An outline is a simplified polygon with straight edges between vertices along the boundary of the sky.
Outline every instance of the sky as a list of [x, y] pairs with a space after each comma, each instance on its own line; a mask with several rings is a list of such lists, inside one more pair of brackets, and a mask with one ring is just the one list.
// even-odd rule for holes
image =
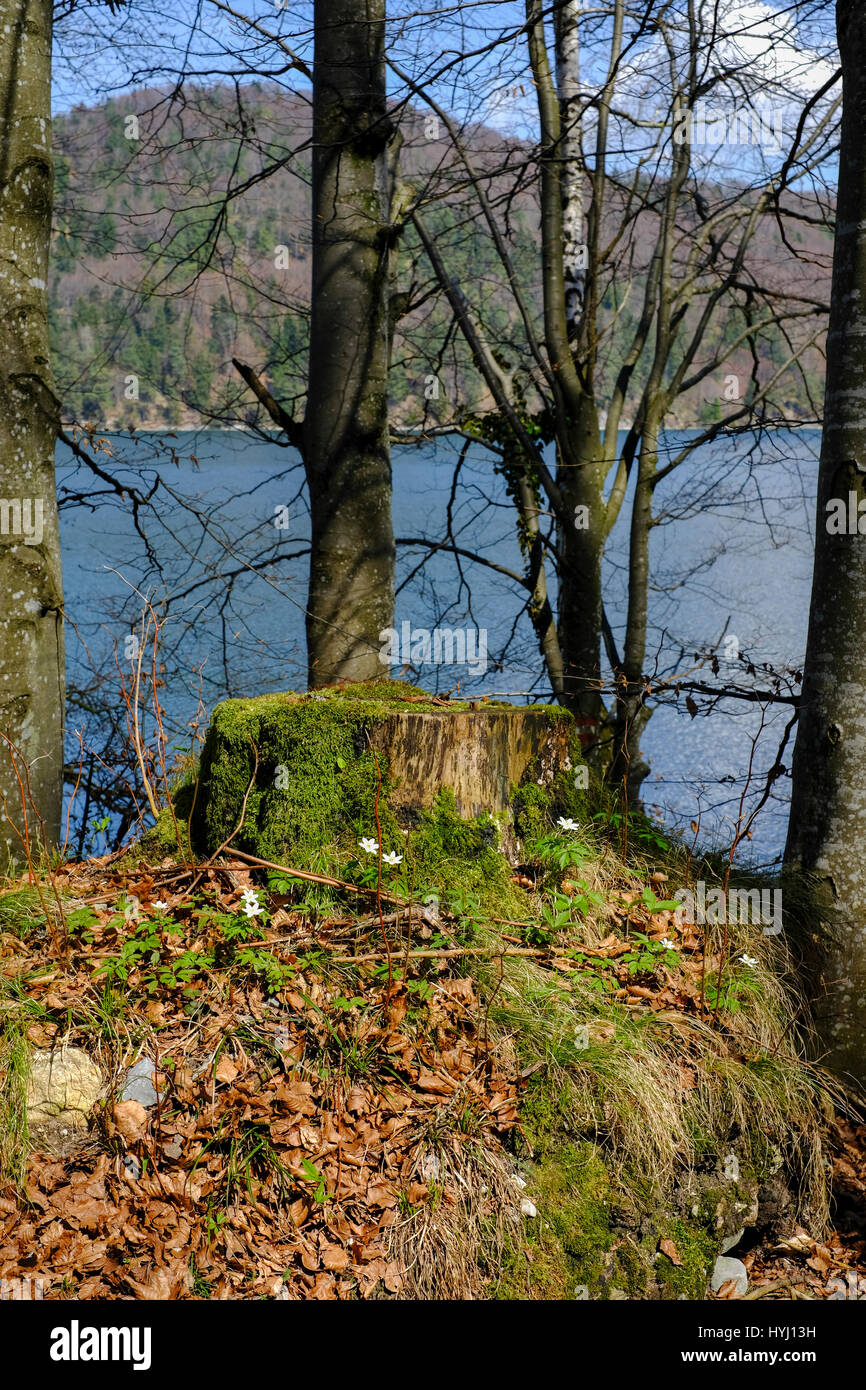
[[[311, 6], [307, 0], [236, 0], [134, 0], [113, 14], [102, 4], [88, 3], [58, 20], [55, 65], [55, 109], [61, 111], [79, 102], [89, 103], [156, 77], [166, 80], [178, 72], [185, 54], [192, 68], [217, 77], [236, 75], [245, 68], [241, 53], [253, 54], [266, 35], [284, 36], [294, 52], [309, 60], [312, 46]], [[472, 99], [479, 101], [487, 120], [509, 130], [522, 115], [534, 119], [524, 43], [518, 36], [525, 8], [514, 0], [420, 0], [388, 0], [391, 40], [403, 66], [427, 77], [439, 70], [438, 93], [453, 104]], [[783, 7], [758, 0], [694, 0], [701, 21], [717, 30], [714, 62], [741, 70], [747, 64], [753, 76], [782, 87], [798, 97], [823, 85], [835, 67], [831, 0], [799, 0]], [[656, 34], [638, 45], [626, 63], [636, 92], [652, 78], [664, 80], [666, 53], [660, 34], [662, 27], [672, 38], [672, 47], [683, 52], [685, 0], [659, 0], [649, 7], [660, 23]], [[586, 81], [600, 78], [606, 51], [586, 53]], [[595, 19], [601, 6], [587, 7], [587, 31], [609, 25]], [[452, 56], [461, 50], [469, 55], [455, 84]], [[482, 51], [495, 39], [499, 46], [492, 56]], [[259, 27], [254, 31], [242, 22], [244, 15]]]

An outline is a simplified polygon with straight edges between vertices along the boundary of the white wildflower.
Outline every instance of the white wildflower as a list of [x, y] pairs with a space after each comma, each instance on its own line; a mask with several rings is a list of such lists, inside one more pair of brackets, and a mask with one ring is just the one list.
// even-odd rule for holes
[[391, 866], [395, 866], [402, 862], [403, 856], [401, 855], [397, 855], [394, 851], [383, 856], [383, 862]]
[[249, 889], [244, 889], [242, 897], [242, 908], [247, 917], [251, 918], [259, 914], [262, 910], [256, 891]]
[[749, 956], [748, 954], [744, 954], [740, 959], [741, 963], [749, 967], [754, 967], [757, 963], [757, 959]]
[[560, 817], [557, 823], [563, 831], [577, 831], [581, 827], [571, 818]]
[[373, 839], [367, 837], [360, 839], [359, 844], [360, 848], [369, 854], [377, 854], [379, 849], [378, 843]]

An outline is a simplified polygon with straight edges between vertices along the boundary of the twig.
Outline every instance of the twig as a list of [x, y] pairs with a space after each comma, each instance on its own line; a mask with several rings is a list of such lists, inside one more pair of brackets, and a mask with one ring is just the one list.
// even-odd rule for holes
[[[289, 877], [339, 888], [359, 894], [376, 892], [373, 888], [357, 885], [331, 877], [293, 868], [252, 855], [247, 854], [236, 849], [231, 850], [232, 855], [256, 866], [277, 870]], [[384, 891], [381, 894], [382, 899], [402, 907], [406, 906], [405, 900]]]
[[[543, 957], [551, 954], [549, 949], [537, 948], [512, 948], [501, 951], [485, 947], [461, 947], [424, 950], [411, 950], [409, 956], [414, 959], [424, 958], [433, 959], [467, 956], [479, 956], [483, 955], [498, 956]], [[361, 963], [388, 959], [382, 951], [363, 955], [341, 956], [330, 957], [332, 963], [340, 964], [349, 963]]]

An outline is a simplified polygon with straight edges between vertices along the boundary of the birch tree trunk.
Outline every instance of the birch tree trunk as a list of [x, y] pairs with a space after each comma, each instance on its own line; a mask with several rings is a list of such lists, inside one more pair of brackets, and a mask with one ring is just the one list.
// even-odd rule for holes
[[[49, 363], [46, 291], [53, 193], [50, 115], [52, 0], [0, 0], [0, 321], [4, 327], [0, 363], [0, 735], [0, 810], [7, 808], [0, 829], [0, 855], [22, 857], [22, 846], [9, 821], [24, 830], [22, 799], [7, 740], [19, 751], [18, 767], [52, 843], [59, 840], [62, 790], [65, 684], [61, 570], [54, 465], [58, 410]], [[38, 842], [38, 830], [29, 807], [30, 834]]]
[[866, 537], [860, 534], [830, 534], [827, 503], [854, 495], [866, 513], [866, 112], [866, 13], [859, 0], [838, 0], [837, 25], [843, 73], [843, 110], [822, 448], [820, 464], [812, 596], [801, 709], [793, 763], [793, 791], [785, 867], [812, 875], [810, 927], [827, 941], [822, 962], [824, 986], [816, 1007], [818, 1026], [831, 1066], [866, 1082], [866, 738]]
[[560, 100], [563, 225], [563, 257], [568, 333], [571, 340], [576, 337], [584, 298], [587, 248], [585, 244], [584, 213], [584, 179], [581, 119], [579, 21], [581, 0], [562, 0], [554, 15], [557, 88]]
[[386, 0], [315, 0], [315, 43], [313, 195], [313, 277], [309, 387], [303, 450], [310, 497], [312, 545], [307, 624], [310, 687], [346, 680], [357, 681], [381, 676], [379, 632], [393, 624], [395, 546], [391, 519], [391, 473], [388, 424], [390, 196], [387, 151], [392, 132], [387, 112], [384, 52]]
[[[541, 134], [540, 153], [541, 242], [543, 276], [544, 341], [551, 372], [557, 427], [557, 484], [562, 498], [557, 520], [561, 561], [558, 624], [563, 663], [563, 703], [585, 723], [597, 722], [602, 712], [600, 655], [602, 622], [601, 560], [604, 541], [604, 469], [595, 403], [577, 370], [570, 338], [577, 319], [568, 317], [576, 302], [568, 286], [566, 265], [573, 252], [573, 236], [583, 220], [582, 204], [573, 203], [581, 166], [566, 173], [563, 108], [575, 109], [557, 88], [549, 63], [544, 28], [544, 9], [539, 0], [526, 0], [527, 31], [531, 66], [537, 94]], [[569, 2], [567, 51], [570, 63], [577, 63], [577, 4]], [[577, 90], [574, 66], [568, 72], [565, 91]], [[589, 760], [597, 756], [590, 737]], [[566, 213], [571, 221], [566, 235]], [[561, 53], [557, 33], [557, 58]], [[565, 18], [557, 17], [561, 29]]]

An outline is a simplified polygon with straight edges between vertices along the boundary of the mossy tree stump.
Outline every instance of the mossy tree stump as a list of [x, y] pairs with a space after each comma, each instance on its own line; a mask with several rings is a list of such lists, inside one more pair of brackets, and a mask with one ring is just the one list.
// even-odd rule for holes
[[542, 831], [555, 815], [579, 815], [584, 807], [584, 773], [574, 721], [567, 712], [556, 706], [519, 707], [503, 704], [435, 703], [430, 695], [402, 683], [385, 681], [300, 694], [279, 694], [221, 703], [214, 711], [204, 748], [193, 822], [194, 841], [202, 852], [212, 854], [237, 830], [247, 795], [243, 823], [231, 841], [233, 848], [298, 867], [337, 865], [358, 854], [358, 838], [374, 835], [377, 785], [383, 850], [402, 850], [410, 834], [413, 851], [433, 873], [437, 858], [474, 860], [488, 850], [506, 867], [502, 852], [522, 836]]

